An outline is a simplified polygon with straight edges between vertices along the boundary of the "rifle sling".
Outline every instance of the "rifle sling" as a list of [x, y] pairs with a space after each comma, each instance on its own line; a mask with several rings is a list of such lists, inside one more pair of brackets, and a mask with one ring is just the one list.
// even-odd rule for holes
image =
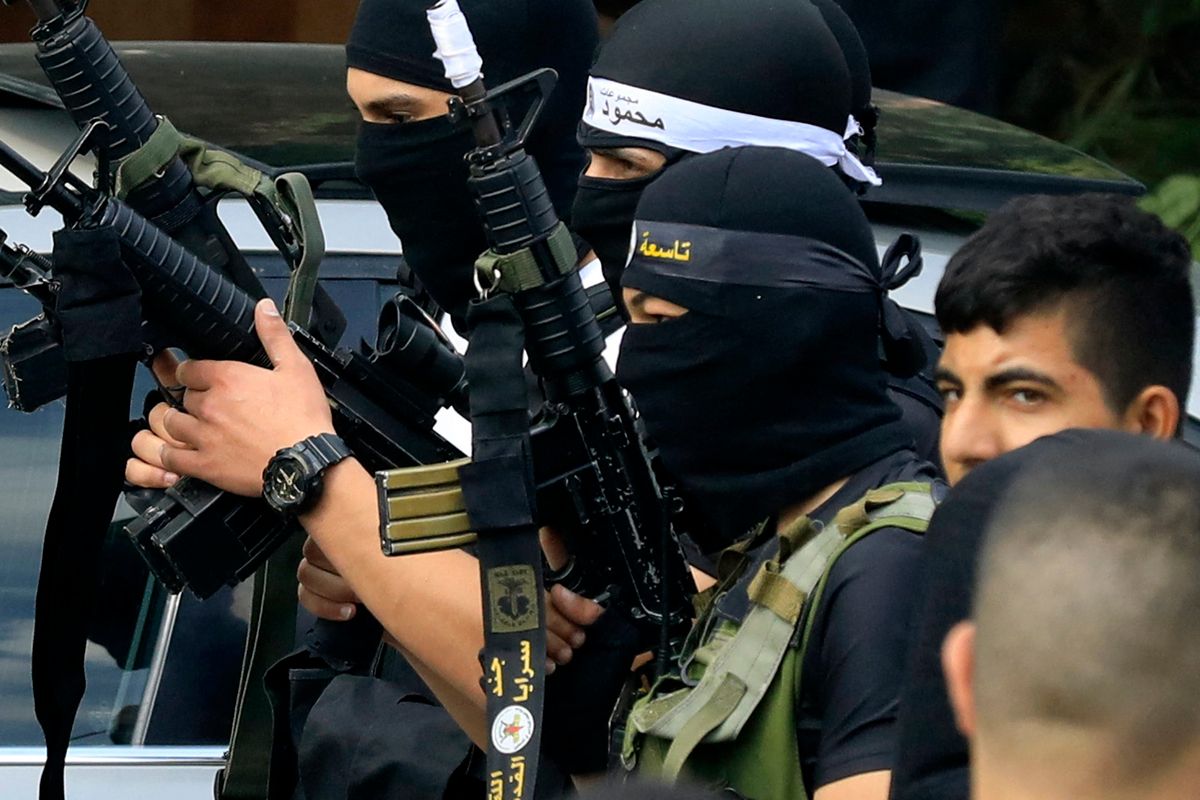
[[480, 562], [484, 622], [483, 685], [486, 696], [489, 739], [486, 782], [491, 800], [527, 800], [533, 796], [540, 748], [546, 645], [541, 555], [537, 532], [527, 390], [522, 363], [524, 328], [511, 296], [504, 294], [470, 304], [467, 321], [473, 333], [466, 357], [466, 371], [472, 388], [470, 403], [473, 433], [472, 462], [460, 468], [459, 474], [468, 514], [479, 537], [475, 548]]
[[294, 647], [297, 603], [296, 567], [301, 557], [302, 537], [292, 534], [254, 576], [251, 615], [234, 716], [234, 723], [226, 766], [217, 776], [216, 795], [221, 800], [272, 800], [291, 797], [295, 779], [294, 763], [271, 757], [278, 747], [284, 746], [289, 732], [275, 723], [283, 718], [273, 714], [264, 679], [268, 669]]
[[[267, 677], [271, 667], [289, 654], [294, 647], [298, 599], [296, 570], [302, 556], [303, 538], [294, 531], [254, 575], [250, 618], [233, 719], [233, 726], [226, 766], [217, 775], [214, 795], [220, 800], [283, 800], [292, 796], [297, 778], [296, 766], [291, 749], [287, 715], [274, 708]], [[285, 319], [290, 323], [297, 308], [292, 306], [285, 309]], [[315, 285], [315, 267], [312, 276]]]
[[58, 301], [68, 372], [66, 409], [54, 499], [48, 517], [37, 590], [32, 655], [32, 678], [35, 713], [44, 733], [47, 753], [39, 790], [40, 800], [63, 800], [65, 760], [74, 720], [86, 686], [84, 663], [90, 610], [96, 601], [101, 550], [123, 482], [124, 463], [129, 453], [128, 420], [136, 356], [141, 346], [138, 285], [121, 262], [118, 240], [112, 228], [58, 231], [55, 236], [55, 277], [62, 284]]
[[160, 116], [155, 130], [141, 147], [118, 164], [115, 175], [116, 196], [123, 199], [131, 192], [155, 179], [176, 156], [184, 161], [197, 185], [216, 192], [232, 192], [245, 198], [288, 262], [293, 272], [285, 305], [291, 312], [288, 319], [307, 329], [309, 325], [319, 266], [325, 251], [324, 237], [310, 184], [301, 172], [286, 173], [273, 177], [243, 162], [231, 153], [212, 146], [202, 140], [180, 134], [168, 119]]

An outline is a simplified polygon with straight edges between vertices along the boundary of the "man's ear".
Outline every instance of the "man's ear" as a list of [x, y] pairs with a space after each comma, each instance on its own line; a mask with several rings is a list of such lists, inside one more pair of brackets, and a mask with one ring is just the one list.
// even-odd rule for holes
[[1159, 439], [1170, 439], [1175, 437], [1181, 418], [1181, 404], [1174, 392], [1162, 385], [1151, 385], [1143, 389], [1128, 406], [1123, 415], [1123, 427], [1130, 432], [1149, 435]]
[[973, 687], [975, 650], [974, 646], [976, 629], [974, 623], [967, 621], [956, 624], [947, 634], [942, 647], [942, 665], [948, 694], [960, 732], [969, 739], [973, 737], [976, 727], [975, 697]]

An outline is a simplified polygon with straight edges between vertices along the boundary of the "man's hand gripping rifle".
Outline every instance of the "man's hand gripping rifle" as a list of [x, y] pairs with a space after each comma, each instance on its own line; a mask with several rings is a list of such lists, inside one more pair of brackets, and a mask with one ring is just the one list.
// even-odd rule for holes
[[[168, 346], [181, 348], [194, 358], [235, 359], [267, 368], [271, 365], [253, 329], [254, 298], [206, 264], [125, 203], [91, 187], [69, 174], [70, 163], [88, 144], [87, 132], [47, 174], [0, 142], [0, 166], [32, 188], [25, 203], [32, 214], [47, 205], [60, 213], [70, 228], [112, 227], [120, 238], [121, 258], [140, 288], [147, 355]], [[446, 461], [462, 454], [433, 431], [434, 414], [443, 405], [462, 404], [465, 391], [461, 363], [420, 317], [410, 299], [399, 298], [386, 306], [381, 317], [381, 348], [370, 358], [345, 348], [333, 352], [299, 326], [292, 325], [293, 337], [314, 365], [334, 412], [335, 426], [363, 463], [373, 469]], [[187, 477], [165, 492], [157, 495], [128, 531], [158, 578], [173, 592], [188, 587], [201, 598], [249, 576], [292, 531], [263, 501], [234, 496]], [[48, 262], [6, 245], [0, 248], [5, 275], [42, 302], [53, 320], [57, 291]]]

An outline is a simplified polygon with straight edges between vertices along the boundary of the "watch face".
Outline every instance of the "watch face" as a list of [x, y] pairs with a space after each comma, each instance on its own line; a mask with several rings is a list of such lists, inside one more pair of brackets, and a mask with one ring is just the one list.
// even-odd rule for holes
[[307, 473], [304, 464], [294, 457], [284, 456], [274, 461], [268, 471], [267, 482], [264, 488], [264, 495], [278, 508], [286, 508], [294, 506], [302, 502], [305, 496], [307, 487]]

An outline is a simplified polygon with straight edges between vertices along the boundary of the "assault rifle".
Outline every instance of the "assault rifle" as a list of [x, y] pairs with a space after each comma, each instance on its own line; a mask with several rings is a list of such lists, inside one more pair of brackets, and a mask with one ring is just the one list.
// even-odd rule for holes
[[[78, 141], [47, 174], [0, 142], [0, 165], [31, 188], [25, 204], [32, 214], [47, 205], [60, 213], [69, 227], [113, 227], [120, 239], [122, 260], [141, 287], [144, 335], [148, 354], [168, 346], [180, 347], [193, 357], [238, 360], [266, 367], [271, 365], [253, 330], [254, 299], [126, 204], [95, 189], [70, 174], [69, 163], [83, 147]], [[384, 308], [382, 348], [372, 358], [348, 349], [331, 350], [300, 327], [292, 325], [293, 338], [315, 366], [334, 412], [335, 426], [365, 465], [372, 469], [446, 461], [462, 454], [433, 431], [434, 415], [442, 406], [463, 402], [464, 386], [461, 364], [423, 320], [410, 299], [398, 298]], [[153, 501], [128, 531], [158, 579], [175, 592], [187, 586], [201, 598], [249, 576], [292, 531], [262, 502], [233, 496], [187, 477]], [[53, 288], [46, 278], [47, 263], [6, 246], [3, 259], [10, 274], [52, 311]]]
[[[203, 143], [180, 136], [165, 118], [156, 115], [136, 87], [112, 47], [86, 11], [87, 0], [27, 0], [39, 20], [31, 34], [37, 48], [36, 60], [81, 132], [100, 121], [106, 134], [93, 142], [100, 157], [101, 181], [113, 183], [118, 197], [257, 301], [267, 293], [229, 236], [217, 214], [217, 202], [234, 187], [228, 179], [230, 168], [246, 170], [227, 154], [208, 151]], [[293, 197], [288, 184], [276, 187], [268, 177], [246, 197], [273, 242], [293, 269], [306, 259], [319, 258], [322, 247], [317, 230], [306, 230], [299, 206], [307, 201]], [[310, 328], [324, 344], [336, 343], [346, 322], [327, 294], [318, 286], [313, 301], [315, 320]], [[32, 325], [22, 333], [23, 347], [45, 350], [53, 349], [46, 333]], [[44, 403], [64, 395], [65, 380], [51, 397], [48, 385], [39, 397], [29, 394], [15, 406], [22, 410], [35, 410], [34, 399]], [[205, 191], [198, 188], [193, 169], [207, 177]], [[187, 164], [179, 154], [187, 144], [191, 158]], [[2, 0], [7, 6], [17, 0]]]
[[[438, 51], [459, 94], [448, 101], [451, 122], [471, 128], [478, 146], [468, 154], [469, 182], [491, 249], [477, 264], [477, 284], [483, 296], [495, 292], [510, 293], [522, 319], [529, 364], [541, 384], [547, 402], [533, 430], [534, 440], [558, 440], [552, 451], [575, 455], [568, 475], [551, 491], [538, 494], [539, 523], [557, 527], [568, 538], [573, 556], [565, 569], [549, 578], [580, 593], [615, 605], [640, 629], [645, 646], [658, 652], [659, 669], [664, 669], [691, 625], [694, 583], [672, 526], [676, 502], [658, 481], [652, 457], [643, 440], [633, 409], [603, 358], [604, 337], [577, 270], [575, 250], [565, 226], [559, 221], [536, 162], [523, 146], [558, 78], [553, 70], [545, 68], [488, 91], [483, 82], [470, 33], [455, 3], [442, 1], [429, 12], [431, 21], [442, 8], [448, 23], [433, 28]], [[534, 472], [543, 474], [552, 466], [538, 461], [547, 448], [534, 446]], [[477, 63], [455, 63], [457, 56], [468, 51]], [[516, 125], [509, 113], [524, 106], [528, 109]]]

